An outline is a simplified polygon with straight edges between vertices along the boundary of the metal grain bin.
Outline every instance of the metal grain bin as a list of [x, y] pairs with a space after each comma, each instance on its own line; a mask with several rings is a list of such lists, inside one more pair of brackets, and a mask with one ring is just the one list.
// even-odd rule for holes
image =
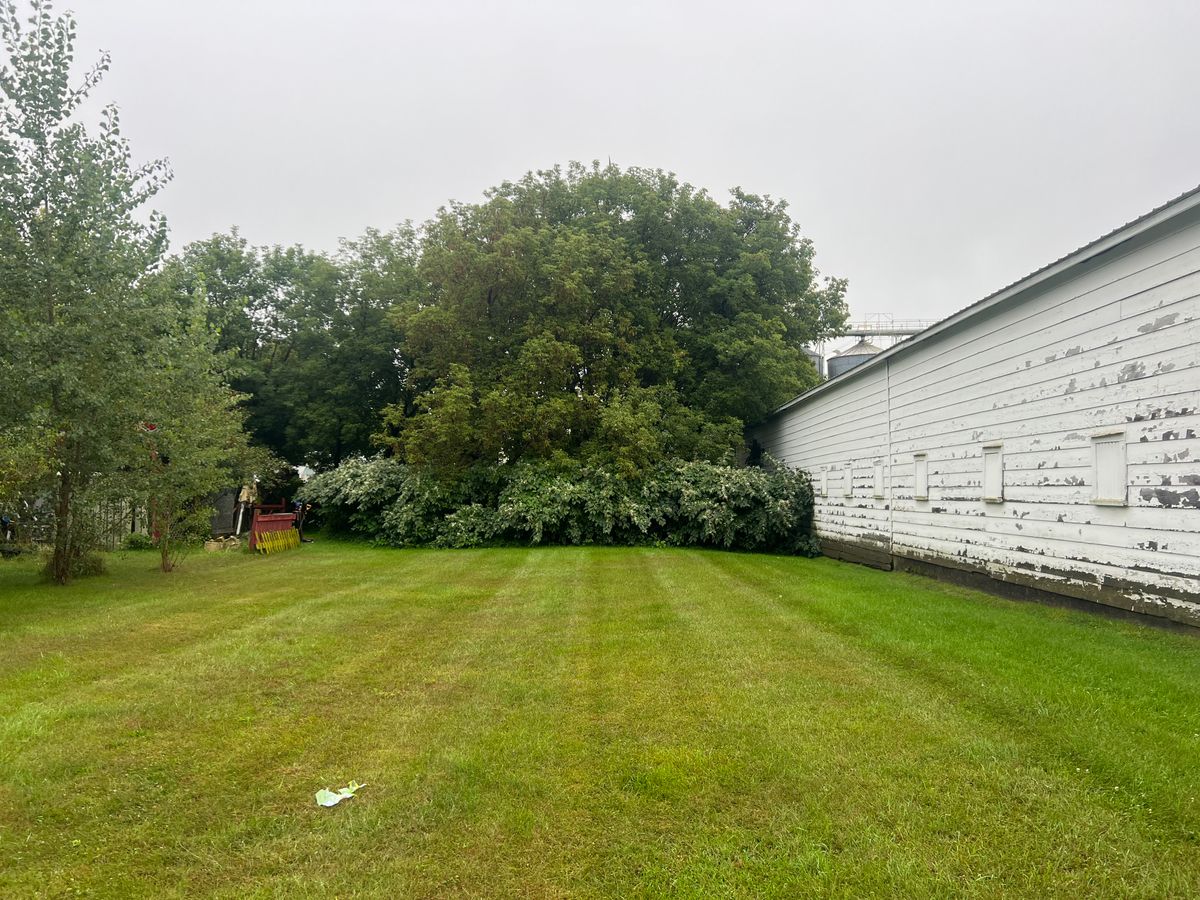
[[836, 355], [829, 357], [827, 363], [828, 378], [834, 378], [869, 360], [874, 356], [881, 352], [881, 348], [870, 343], [864, 338], [855, 345]]

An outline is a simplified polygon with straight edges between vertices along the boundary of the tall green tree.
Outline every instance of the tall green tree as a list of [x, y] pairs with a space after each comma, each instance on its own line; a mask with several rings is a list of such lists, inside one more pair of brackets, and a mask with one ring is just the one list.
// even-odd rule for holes
[[[135, 166], [114, 107], [104, 108], [97, 130], [90, 130], [74, 115], [110, 65], [106, 55], [72, 87], [76, 25], [70, 14], [56, 15], [50, 0], [33, 0], [29, 16], [19, 17], [14, 3], [0, 3], [0, 38], [8, 60], [0, 70], [0, 380], [6, 401], [0, 405], [0, 482], [53, 497], [54, 545], [49, 574], [60, 583], [70, 580], [92, 548], [88, 510], [98, 500], [160, 494], [166, 504], [198, 510], [206, 493], [218, 486], [213, 472], [245, 451], [235, 399], [221, 383], [219, 356], [207, 320], [223, 325], [226, 310], [210, 307], [201, 292], [186, 300], [161, 285], [160, 269], [167, 237], [165, 221], [144, 207], [170, 176], [164, 161]], [[159, 433], [178, 462], [167, 471], [147, 464], [163, 458], [167, 448], [146, 443], [152, 433]]]
[[401, 399], [404, 365], [397, 353], [397, 333], [389, 312], [394, 303], [414, 292], [417, 250], [416, 231], [408, 225], [389, 232], [369, 230], [358, 240], [344, 242], [338, 254], [330, 256], [296, 247], [257, 248], [249, 245], [236, 231], [191, 244], [168, 265], [184, 292], [207, 296], [209, 324], [220, 333], [217, 349], [233, 352], [233, 386], [247, 394], [248, 426], [258, 440], [289, 461], [322, 467], [375, 450], [371, 437], [379, 427], [379, 410]]
[[156, 278], [147, 290], [161, 292], [160, 308], [175, 313], [142, 362], [147, 379], [153, 387], [146, 408], [147, 421], [140, 428], [143, 451], [135, 462], [108, 480], [111, 492], [117, 497], [133, 501], [150, 512], [152, 530], [157, 539], [161, 571], [171, 572], [185, 553], [210, 533], [212, 510], [211, 497], [223, 489], [239, 485], [276, 467], [268, 452], [253, 445], [243, 425], [246, 414], [240, 396], [227, 385], [221, 363], [231, 357], [218, 351], [219, 335], [209, 327], [206, 307], [180, 303], [170, 279]]
[[454, 470], [527, 458], [569, 458], [636, 469], [666, 457], [720, 459], [741, 450], [743, 427], [817, 379], [802, 351], [805, 345], [837, 333], [845, 322], [844, 281], [821, 278], [814, 265], [814, 248], [790, 218], [784, 203], [736, 189], [726, 206], [663, 171], [572, 164], [504, 183], [479, 204], [451, 204], [424, 228], [415, 290], [397, 303], [395, 318], [404, 365], [404, 400], [386, 409], [383, 440], [411, 463]]
[[79, 505], [99, 475], [123, 465], [137, 450], [136, 426], [145, 394], [139, 361], [156, 331], [156, 311], [139, 290], [141, 279], [159, 263], [167, 239], [164, 219], [152, 213], [147, 221], [139, 212], [170, 176], [164, 161], [134, 166], [114, 107], [106, 107], [94, 132], [72, 118], [110, 65], [106, 55], [74, 87], [71, 82], [76, 26], [70, 14], [56, 15], [49, 0], [33, 0], [31, 16], [22, 21], [13, 3], [0, 4], [0, 39], [8, 58], [0, 73], [0, 384], [6, 386], [0, 433], [15, 441], [46, 436], [44, 468], [54, 496], [55, 532], [52, 574], [59, 582], [69, 579], [74, 564], [85, 550]]

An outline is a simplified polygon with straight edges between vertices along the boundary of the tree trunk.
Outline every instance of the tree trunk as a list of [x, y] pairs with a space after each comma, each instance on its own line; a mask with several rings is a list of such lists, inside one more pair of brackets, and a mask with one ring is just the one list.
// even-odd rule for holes
[[72, 544], [73, 523], [72, 518], [73, 482], [69, 468], [64, 465], [59, 480], [55, 509], [55, 542], [51, 566], [51, 576], [58, 584], [66, 584], [71, 579], [71, 559], [75, 549]]
[[[167, 513], [159, 521], [160, 570], [165, 573], [171, 572], [173, 568], [171, 557], [171, 514]], [[161, 507], [156, 512], [161, 515]]]

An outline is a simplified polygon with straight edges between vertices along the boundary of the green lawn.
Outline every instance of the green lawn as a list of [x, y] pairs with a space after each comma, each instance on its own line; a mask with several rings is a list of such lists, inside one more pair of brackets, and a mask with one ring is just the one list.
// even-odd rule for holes
[[[112, 558], [110, 574], [63, 589], [41, 584], [25, 562], [0, 565], [0, 894], [131, 896], [777, 896], [886, 894], [912, 896], [1195, 896], [1200, 888], [1200, 638], [985, 595], [831, 561], [679, 550], [591, 548], [399, 552], [320, 541], [277, 557], [195, 556], [174, 576], [155, 573], [150, 554]], [[358, 797], [332, 809], [317, 808], [312, 793], [352, 779], [369, 784]]]

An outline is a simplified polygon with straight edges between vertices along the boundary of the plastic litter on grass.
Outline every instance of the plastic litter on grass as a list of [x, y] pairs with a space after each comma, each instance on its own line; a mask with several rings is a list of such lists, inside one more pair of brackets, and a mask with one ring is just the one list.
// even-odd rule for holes
[[354, 797], [357, 791], [367, 786], [352, 780], [348, 786], [335, 791], [331, 791], [327, 789], [322, 789], [316, 792], [315, 799], [317, 804], [324, 807], [332, 807], [347, 799]]

